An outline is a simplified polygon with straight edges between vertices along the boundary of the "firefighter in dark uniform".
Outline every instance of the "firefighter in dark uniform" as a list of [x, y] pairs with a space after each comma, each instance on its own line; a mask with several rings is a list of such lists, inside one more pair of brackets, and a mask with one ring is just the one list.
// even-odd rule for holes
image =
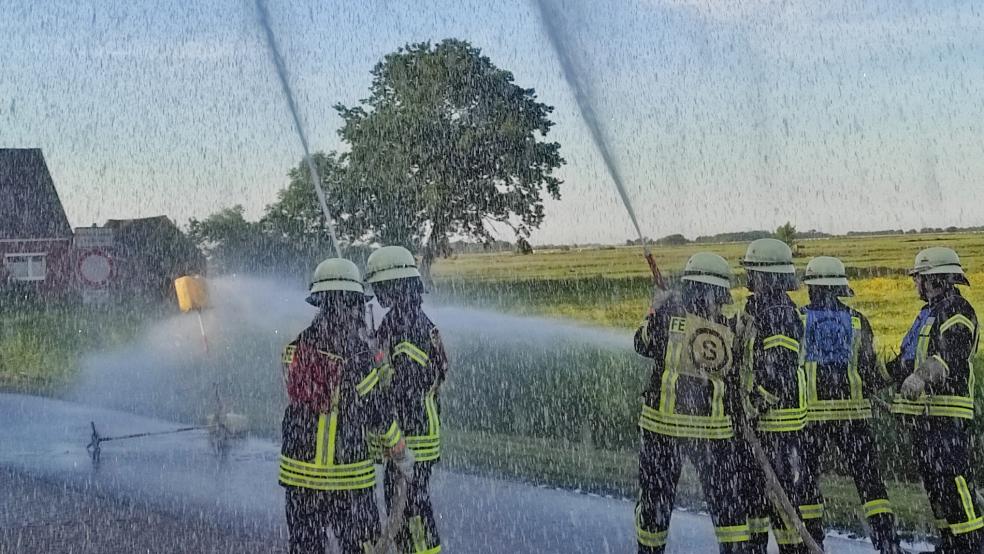
[[920, 298], [926, 302], [902, 342], [900, 355], [888, 364], [888, 372], [899, 387], [892, 408], [909, 434], [920, 473], [941, 534], [941, 543], [936, 552], [948, 554], [980, 554], [984, 549], [984, 513], [976, 495], [971, 466], [971, 439], [969, 427], [975, 415], [974, 398], [975, 377], [972, 359], [978, 347], [979, 330], [976, 312], [954, 285], [969, 285], [956, 253], [949, 248], [935, 247], [920, 251], [911, 272]]
[[279, 482], [286, 490], [286, 508], [290, 554], [323, 554], [330, 543], [329, 533], [333, 532], [344, 554], [369, 553], [380, 534], [379, 516], [373, 492], [376, 480], [376, 472], [366, 439], [368, 433], [378, 434], [390, 457], [396, 457], [405, 466], [408, 455], [398, 427], [379, 387], [380, 371], [372, 364], [372, 352], [366, 341], [368, 331], [364, 316], [365, 295], [358, 268], [348, 260], [334, 258], [322, 262], [315, 271], [308, 302], [320, 310], [310, 325], [284, 351], [284, 375], [289, 403], [283, 418]]
[[659, 294], [645, 321], [635, 335], [635, 351], [656, 362], [650, 384], [645, 393], [640, 421], [641, 445], [639, 468], [641, 494], [636, 509], [637, 542], [639, 554], [652, 554], [665, 552], [677, 484], [685, 455], [696, 466], [715, 527], [721, 553], [744, 553], [750, 538], [745, 506], [740, 485], [743, 466], [739, 461], [742, 449], [735, 430], [741, 404], [740, 382], [735, 362], [735, 320], [726, 318], [721, 311], [722, 306], [733, 302], [730, 291], [732, 272], [726, 260], [713, 253], [698, 253], [688, 260], [679, 289]]
[[[439, 389], [446, 376], [448, 361], [438, 330], [422, 309], [423, 285], [413, 255], [401, 246], [387, 246], [374, 251], [367, 261], [366, 278], [380, 304], [388, 310], [377, 331], [376, 337], [386, 363], [385, 367], [384, 386], [397, 421], [416, 462], [408, 482], [404, 527], [397, 538], [398, 545], [407, 553], [434, 554], [441, 552], [441, 544], [429, 492], [429, 483], [433, 468], [439, 460], [441, 451]], [[387, 511], [394, 510], [397, 468], [388, 463], [385, 481]]]
[[[756, 432], [782, 487], [816, 542], [823, 545], [822, 504], [811, 501], [816, 485], [805, 464], [804, 431], [807, 419], [806, 386], [804, 373], [799, 363], [803, 327], [796, 307], [787, 292], [797, 287], [791, 251], [787, 244], [775, 239], [758, 239], [749, 245], [742, 263], [748, 274], [748, 286], [752, 294], [745, 305], [742, 340], [744, 344], [743, 387], [747, 394], [745, 410], [755, 422]], [[749, 522], [754, 551], [765, 553], [767, 546], [769, 521], [782, 554], [807, 552], [802, 539], [784, 513], [766, 500], [764, 475], [752, 456], [744, 456], [749, 461], [748, 496], [751, 502]]]
[[[802, 364], [806, 379], [808, 412], [806, 461], [815, 482], [819, 482], [824, 454], [836, 453], [846, 469], [853, 476], [872, 535], [872, 544], [883, 554], [902, 554], [895, 528], [894, 515], [881, 474], [870, 420], [872, 416], [871, 398], [877, 391], [890, 385], [877, 359], [872, 328], [864, 315], [841, 302], [840, 298], [853, 296], [843, 262], [834, 257], [816, 257], [808, 265], [802, 282], [808, 286], [810, 303], [799, 311], [805, 327], [800, 345]], [[819, 505], [824, 503], [819, 488], [815, 488], [810, 504]]]

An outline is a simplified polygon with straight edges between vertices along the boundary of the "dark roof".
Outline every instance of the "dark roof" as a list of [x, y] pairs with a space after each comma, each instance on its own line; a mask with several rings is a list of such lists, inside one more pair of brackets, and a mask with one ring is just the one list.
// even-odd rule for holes
[[0, 239], [71, 238], [73, 233], [40, 149], [0, 149]]
[[105, 227], [115, 230], [115, 241], [117, 252], [129, 258], [141, 258], [147, 263], [158, 267], [164, 273], [176, 272], [176, 276], [193, 273], [205, 273], [206, 258], [192, 240], [171, 220], [165, 216], [152, 217], [124, 220], [107, 220]]

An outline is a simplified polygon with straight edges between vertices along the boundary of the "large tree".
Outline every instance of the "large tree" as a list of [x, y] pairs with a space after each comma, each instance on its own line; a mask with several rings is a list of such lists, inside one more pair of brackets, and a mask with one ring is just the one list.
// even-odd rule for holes
[[544, 220], [543, 191], [559, 200], [561, 182], [552, 172], [563, 164], [559, 144], [545, 139], [553, 124], [548, 117], [554, 108], [538, 101], [534, 90], [516, 86], [512, 73], [498, 68], [480, 50], [463, 41], [449, 39], [436, 44], [411, 44], [387, 56], [373, 69], [370, 96], [355, 107], [336, 106], [345, 123], [338, 133], [347, 145], [345, 178], [329, 183], [333, 203], [338, 206], [344, 235], [356, 239], [407, 246], [421, 255], [425, 272], [436, 257], [450, 254], [450, 237], [465, 236], [491, 242], [493, 223], [511, 228], [518, 238], [524, 238]]

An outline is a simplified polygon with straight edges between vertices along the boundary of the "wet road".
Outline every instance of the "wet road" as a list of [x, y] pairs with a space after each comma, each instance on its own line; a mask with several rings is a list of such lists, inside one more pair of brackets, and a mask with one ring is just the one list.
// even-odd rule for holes
[[[250, 439], [237, 444], [223, 461], [213, 454], [204, 431], [103, 444], [102, 463], [94, 468], [84, 448], [90, 435], [89, 422], [93, 420], [104, 436], [174, 429], [173, 423], [72, 403], [26, 396], [0, 395], [0, 466], [28, 475], [77, 487], [113, 498], [120, 498], [180, 517], [208, 520], [233, 531], [276, 538], [284, 535], [282, 490], [276, 483], [277, 447], [268, 441]], [[518, 483], [441, 471], [434, 473], [433, 492], [446, 552], [469, 553], [531, 552], [624, 553], [635, 551], [631, 502], [530, 486]], [[711, 524], [705, 516], [678, 512], [672, 520], [670, 553], [716, 552]], [[828, 541], [828, 552], [849, 554], [873, 552], [869, 544], [832, 537]]]

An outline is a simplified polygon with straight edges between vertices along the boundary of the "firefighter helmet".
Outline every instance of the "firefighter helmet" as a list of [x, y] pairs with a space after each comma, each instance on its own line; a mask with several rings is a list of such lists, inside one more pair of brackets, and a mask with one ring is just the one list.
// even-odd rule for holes
[[401, 246], [385, 246], [376, 250], [369, 256], [366, 266], [366, 282], [372, 284], [399, 279], [414, 278], [420, 279], [421, 275], [416, 265], [416, 261], [411, 252]]
[[314, 271], [309, 291], [312, 294], [321, 292], [344, 291], [359, 293], [364, 293], [364, 287], [358, 267], [351, 261], [341, 258], [330, 258], [321, 262]]
[[716, 254], [708, 252], [700, 252], [692, 256], [688, 261], [684, 269], [682, 280], [687, 281], [704, 283], [730, 289], [733, 273], [729, 264], [724, 258]]
[[844, 264], [839, 258], [825, 256], [819, 256], [812, 259], [807, 266], [802, 280], [804, 284], [814, 287], [827, 287], [841, 289], [837, 292], [837, 296], [854, 296], [853, 292], [849, 285]]
[[792, 251], [786, 243], [774, 238], [761, 238], [750, 243], [741, 264], [748, 271], [779, 274], [795, 274], [795, 269], [792, 258]]
[[913, 268], [908, 274], [913, 275], [944, 275], [949, 277], [956, 283], [969, 285], [957, 254], [953, 249], [945, 247], [933, 247], [922, 250], [917, 254]]

